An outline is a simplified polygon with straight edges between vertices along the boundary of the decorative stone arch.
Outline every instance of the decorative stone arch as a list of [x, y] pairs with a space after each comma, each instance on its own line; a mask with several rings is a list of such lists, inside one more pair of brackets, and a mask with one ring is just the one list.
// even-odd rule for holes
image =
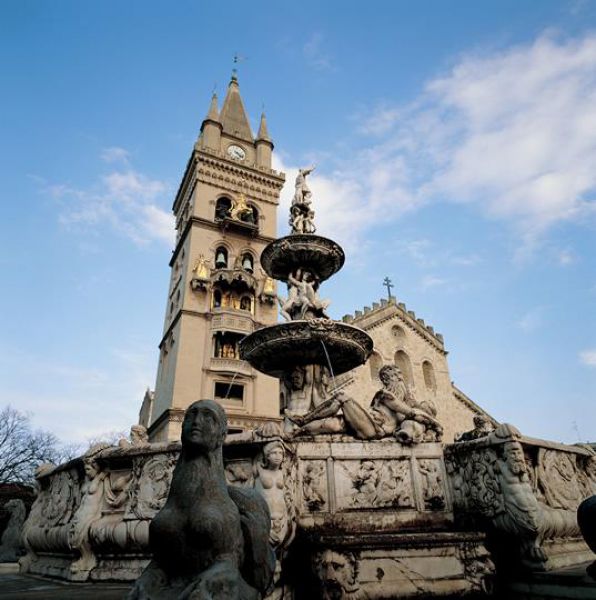
[[[230, 268], [232, 255], [232, 249], [227, 241], [219, 240], [212, 244], [211, 251], [213, 259], [213, 263], [216, 269], [220, 268]], [[225, 258], [225, 266], [218, 266], [218, 253], [221, 248], [224, 252]]]
[[397, 341], [399, 345], [403, 345], [406, 340], [406, 333], [404, 327], [400, 324], [394, 324], [391, 329], [392, 337]]
[[252, 212], [252, 216], [248, 218], [248, 222], [252, 222], [255, 226], [258, 226], [261, 213], [260, 209], [259, 208], [254, 202], [248, 201], [247, 200], [247, 205], [251, 208]]
[[425, 387], [428, 391], [434, 394], [437, 389], [435, 369], [431, 361], [425, 358], [422, 363], [422, 370]]
[[255, 270], [256, 260], [255, 254], [253, 250], [247, 248], [241, 250], [238, 255], [241, 268], [249, 273], [253, 274]]
[[405, 351], [400, 349], [395, 352], [394, 359], [394, 363], [401, 371], [405, 382], [407, 386], [413, 386], [414, 384], [412, 365], [411, 361], [408, 355]]
[[379, 352], [374, 349], [368, 361], [369, 364], [371, 381], [375, 383], [380, 383], [379, 372], [383, 365], [383, 360]]

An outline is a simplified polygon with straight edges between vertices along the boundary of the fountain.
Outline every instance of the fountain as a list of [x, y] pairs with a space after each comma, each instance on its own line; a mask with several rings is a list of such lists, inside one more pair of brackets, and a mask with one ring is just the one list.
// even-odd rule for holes
[[[290, 213], [291, 234], [276, 240], [266, 246], [261, 255], [261, 265], [270, 277], [286, 283], [288, 287], [287, 299], [278, 298], [281, 313], [287, 322], [259, 329], [240, 342], [241, 357], [261, 372], [279, 378], [282, 386], [282, 395], [286, 400], [281, 408], [284, 415], [286, 433], [295, 430], [292, 419], [306, 415], [311, 410], [319, 406], [332, 395], [331, 388], [335, 388], [335, 377], [365, 363], [373, 350], [373, 342], [368, 334], [356, 327], [329, 319], [326, 313], [330, 301], [319, 298], [319, 286], [342, 268], [345, 258], [342, 248], [334, 241], [314, 234], [314, 211], [311, 207], [311, 194], [304, 179], [313, 168], [300, 170]], [[295, 394], [296, 385], [293, 376], [297, 369], [310, 384], [309, 393]]]
[[[371, 336], [355, 326], [331, 320], [326, 313], [330, 302], [320, 298], [319, 287], [345, 264], [343, 249], [333, 241], [316, 234], [311, 196], [306, 180], [313, 168], [300, 170], [290, 211], [291, 234], [271, 242], [262, 253], [261, 264], [269, 276], [288, 284], [287, 298], [277, 298], [285, 322], [258, 329], [240, 343], [241, 356], [255, 368], [280, 380], [280, 412], [284, 418], [283, 430], [274, 422], [255, 430], [227, 436], [222, 451], [227, 484], [255, 490], [265, 499], [271, 516], [270, 543], [276, 555], [274, 586], [266, 600], [314, 598], [347, 599], [484, 596], [492, 590], [496, 564], [497, 585], [527, 591], [540, 575], [593, 559], [582, 537], [574, 514], [583, 499], [596, 493], [596, 457], [592, 449], [527, 438], [511, 425], [482, 422], [450, 445], [441, 443], [443, 430], [432, 401], [418, 399], [406, 386], [400, 368], [388, 363], [378, 369], [379, 388], [371, 399], [350, 397], [341, 375], [366, 362], [374, 348]], [[75, 581], [136, 580], [150, 561], [149, 524], [166, 502], [181, 443], [149, 443], [146, 437], [137, 435], [115, 447], [98, 446], [66, 464], [41, 466], [37, 476], [39, 494], [22, 532], [27, 552], [20, 565], [23, 572]], [[272, 285], [267, 292], [275, 300]]]

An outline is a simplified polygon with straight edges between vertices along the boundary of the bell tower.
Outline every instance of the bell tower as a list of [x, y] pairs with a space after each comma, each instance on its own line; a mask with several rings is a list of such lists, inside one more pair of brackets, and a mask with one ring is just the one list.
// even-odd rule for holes
[[214, 94], [173, 203], [177, 234], [175, 247], [170, 263], [171, 271], [155, 392], [146, 394], [140, 414], [140, 422], [148, 427], [151, 441], [178, 440], [184, 411], [192, 402], [202, 398], [211, 398], [221, 403], [227, 412], [230, 431], [238, 431], [254, 427], [266, 421], [279, 420], [279, 393], [277, 380], [262, 374], [240, 359], [238, 342], [259, 327], [277, 322], [276, 284], [267, 277], [259, 262], [262, 249], [276, 237], [276, 212], [285, 175], [271, 169], [273, 144], [269, 136], [265, 115], [261, 116], [257, 138], [253, 137], [234, 71], [220, 112]]

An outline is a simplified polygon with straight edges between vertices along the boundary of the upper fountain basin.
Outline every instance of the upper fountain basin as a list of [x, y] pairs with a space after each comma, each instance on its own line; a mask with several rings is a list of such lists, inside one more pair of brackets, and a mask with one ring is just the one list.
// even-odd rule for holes
[[262, 266], [270, 277], [286, 282], [290, 273], [294, 273], [298, 268], [314, 273], [318, 277], [320, 282], [324, 281], [340, 270], [344, 264], [345, 256], [341, 246], [332, 240], [312, 234], [292, 234], [276, 240], [267, 245], [262, 252], [260, 261]]

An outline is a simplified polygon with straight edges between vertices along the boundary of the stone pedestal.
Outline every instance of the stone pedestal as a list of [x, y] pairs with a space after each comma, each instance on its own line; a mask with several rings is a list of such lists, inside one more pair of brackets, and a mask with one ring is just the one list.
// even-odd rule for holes
[[312, 577], [307, 581], [299, 575], [296, 586], [298, 597], [316, 594], [323, 598], [404, 598], [423, 594], [445, 596], [487, 591], [492, 587], [493, 566], [485, 547], [483, 534], [454, 531], [451, 494], [447, 483], [441, 443], [427, 443], [406, 447], [392, 440], [361, 442], [340, 436], [331, 439], [322, 436], [315, 442], [296, 442], [298, 472], [297, 483], [297, 523], [299, 535], [295, 554], [297, 563], [310, 562]]

